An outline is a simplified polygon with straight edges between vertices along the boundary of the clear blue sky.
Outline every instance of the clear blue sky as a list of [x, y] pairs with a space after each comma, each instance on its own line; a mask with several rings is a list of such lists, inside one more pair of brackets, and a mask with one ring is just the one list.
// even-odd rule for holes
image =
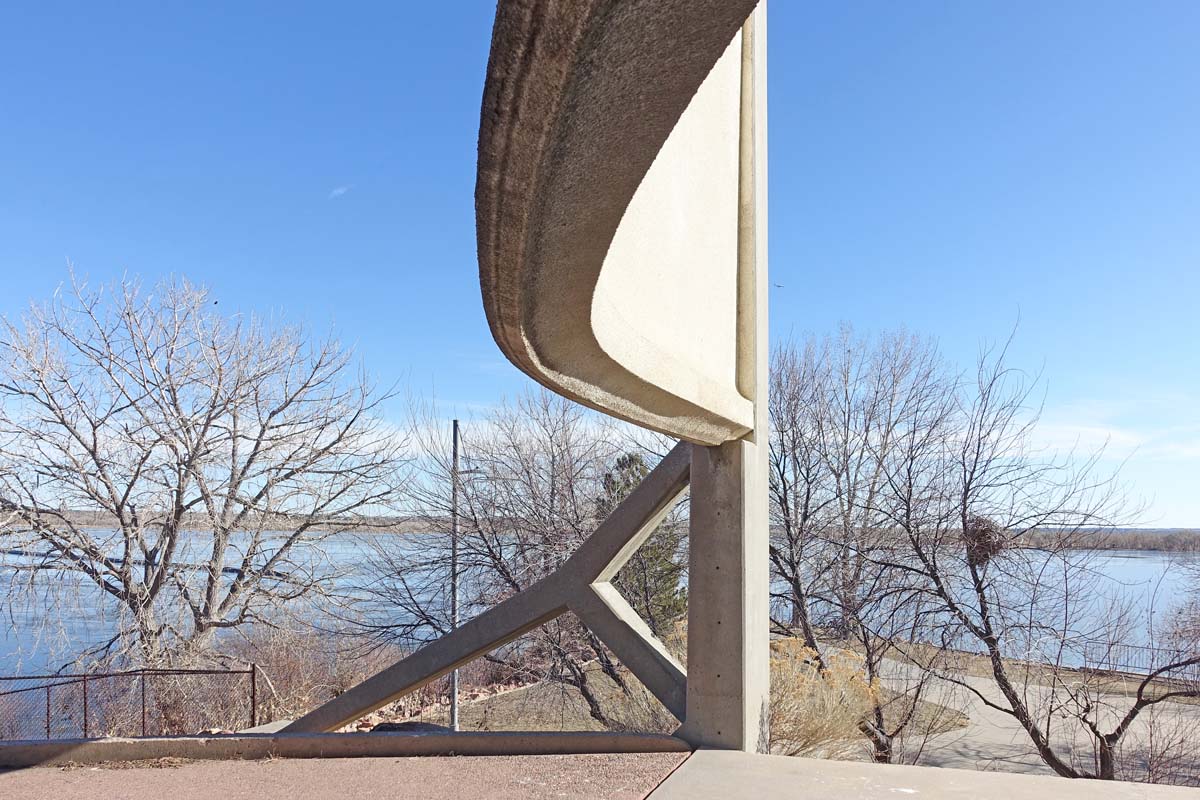
[[[939, 337], [949, 357], [967, 364], [983, 339], [1003, 338], [1020, 315], [1015, 362], [1047, 376], [1046, 438], [1059, 444], [1110, 442], [1113, 454], [1132, 454], [1123, 474], [1151, 503], [1148, 524], [1200, 526], [1200, 313], [1200, 5], [1193, 2], [775, 2], [770, 7], [771, 270], [773, 335], [831, 330], [843, 319], [864, 330], [900, 326]], [[283, 313], [322, 328], [333, 322], [380, 379], [407, 381], [463, 409], [493, 403], [525, 380], [501, 358], [490, 339], [478, 297], [472, 200], [478, 108], [493, 11], [490, 2], [439, 3], [27, 3], [0, 11], [0, 309], [7, 314], [54, 291], [69, 259], [93, 280], [181, 273], [212, 286], [224, 307]]]

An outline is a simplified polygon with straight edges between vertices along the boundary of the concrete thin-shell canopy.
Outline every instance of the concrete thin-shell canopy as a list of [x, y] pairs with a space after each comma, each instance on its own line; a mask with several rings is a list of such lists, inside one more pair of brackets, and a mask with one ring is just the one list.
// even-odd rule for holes
[[743, 76], [739, 31], [756, 4], [754, 0], [501, 0], [498, 6], [481, 114], [476, 204], [481, 287], [490, 328], [500, 348], [515, 365], [549, 388], [610, 414], [694, 442], [711, 445], [738, 438], [754, 427], [753, 393], [738, 376], [739, 363], [754, 345], [740, 337], [738, 262], [739, 210], [739, 107]]

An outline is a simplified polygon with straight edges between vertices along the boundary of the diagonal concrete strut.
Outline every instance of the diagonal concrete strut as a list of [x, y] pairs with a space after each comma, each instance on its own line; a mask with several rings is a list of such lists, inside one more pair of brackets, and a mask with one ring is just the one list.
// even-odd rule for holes
[[497, 605], [288, 725], [283, 732], [321, 732], [335, 730], [413, 691], [570, 610], [611, 649], [628, 669], [682, 722], [686, 701], [686, 673], [610, 583], [615, 575], [688, 490], [692, 445], [681, 441], [558, 570], [527, 589]]

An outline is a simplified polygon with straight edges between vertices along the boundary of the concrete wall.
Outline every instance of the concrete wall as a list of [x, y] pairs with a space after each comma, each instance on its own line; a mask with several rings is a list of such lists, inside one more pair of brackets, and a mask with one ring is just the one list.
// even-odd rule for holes
[[753, 425], [749, 399], [739, 393], [730, 368], [737, 341], [735, 298], [739, 47], [730, 47], [756, 0], [565, 0], [548, 5], [499, 4], [482, 111], [476, 201], [481, 290], [493, 337], [507, 357], [530, 376], [558, 392], [610, 414], [696, 443], [717, 444], [743, 436]]
[[739, 137], [742, 36], [739, 32], [714, 67], [676, 124], [630, 201], [604, 259], [592, 304], [591, 323], [597, 343], [611, 358], [642, 379], [686, 400], [752, 427], [752, 401], [738, 392], [736, 382], [738, 345], [737, 304]]

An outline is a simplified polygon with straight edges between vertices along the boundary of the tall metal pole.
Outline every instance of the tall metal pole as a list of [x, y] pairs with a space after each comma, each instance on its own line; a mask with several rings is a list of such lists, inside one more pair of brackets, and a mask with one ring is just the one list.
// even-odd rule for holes
[[[454, 418], [452, 426], [451, 504], [451, 629], [457, 629], [459, 622], [459, 583], [458, 560], [458, 491], [459, 469], [459, 421]], [[457, 667], [452, 673], [451, 682], [450, 726], [453, 731], [459, 731], [459, 671]]]
[[249, 668], [250, 682], [250, 728], [257, 727], [257, 664], [251, 663]]

